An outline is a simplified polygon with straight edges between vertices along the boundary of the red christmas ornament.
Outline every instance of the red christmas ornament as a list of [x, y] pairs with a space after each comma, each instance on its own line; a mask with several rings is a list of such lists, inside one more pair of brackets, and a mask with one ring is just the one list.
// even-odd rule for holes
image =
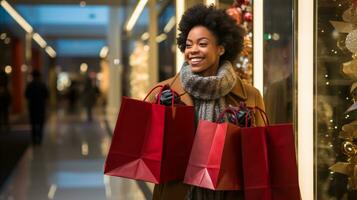
[[234, 4], [236, 7], [240, 7], [243, 3], [245, 0], [235, 0]]
[[243, 16], [244, 21], [251, 22], [253, 20], [253, 16], [251, 12], [245, 12]]
[[230, 7], [232, 8], [227, 9], [226, 11], [228, 15], [229, 15], [236, 20], [236, 22], [239, 26], [242, 22], [242, 13], [240, 8]]
[[246, 5], [250, 5], [250, 0], [242, 0], [243, 4]]
[[241, 7], [243, 5], [247, 5], [245, 6], [250, 5], [250, 0], [235, 0], [233, 4], [234, 7]]

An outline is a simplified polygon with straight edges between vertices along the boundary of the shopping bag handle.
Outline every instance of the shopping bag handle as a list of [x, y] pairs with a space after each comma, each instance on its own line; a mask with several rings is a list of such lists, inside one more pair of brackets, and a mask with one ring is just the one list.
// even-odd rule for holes
[[[270, 123], [266, 113], [264, 110], [256, 106], [254, 107], [247, 107], [249, 106], [245, 107], [252, 110], [257, 110], [260, 114], [261, 116], [265, 126], [268, 126]], [[218, 122], [223, 118], [226, 113], [230, 113], [234, 115], [235, 116], [237, 111], [241, 110], [240, 109], [238, 106], [236, 109], [231, 108], [233, 107], [228, 107], [220, 114], [216, 121], [217, 122]], [[246, 115], [245, 118], [246, 118], [245, 123], [246, 124], [245, 127], [248, 127], [248, 115]], [[235, 124], [237, 123], [235, 122], [234, 122]]]
[[226, 109], [221, 112], [216, 121], [216, 123], [217, 123], [222, 120], [222, 119], [225, 115], [225, 114], [229, 113], [235, 115], [236, 113], [236, 111], [230, 107], [227, 107]]
[[268, 126], [270, 123], [266, 113], [264, 110], [256, 106], [254, 107], [246, 107], [248, 108], [255, 109], [253, 110], [258, 110], [258, 111], [260, 114], [264, 122], [265, 126]]
[[[161, 85], [158, 85], [156, 86], [150, 90], [146, 96], [143, 100], [143, 101], [147, 101], [146, 100], [155, 89], [160, 87], [163, 88], [165, 86]], [[159, 91], [161, 92], [162, 89]]]
[[[228, 113], [233, 114], [235, 120], [234, 124], [237, 124], [237, 121], [236, 116], [237, 112], [238, 112], [242, 109], [239, 107], [229, 107], [227, 108], [221, 113], [217, 119], [216, 123], [217, 122], [219, 122], [224, 116], [224, 115]], [[245, 127], [248, 127], [248, 115], [249, 114], [245, 115]], [[253, 108], [247, 107], [245, 108], [251, 109]]]
[[[158, 104], [160, 104], [160, 99], [163, 91], [165, 87], [163, 86], [165, 85], [158, 85], [156, 86], [149, 91], [149, 92], [143, 100], [143, 101], [147, 101], [146, 100], [150, 95], [156, 88], [161, 88], [159, 93], [158, 95], [155, 103]], [[172, 94], [172, 103], [171, 105], [173, 109], [174, 106], [174, 91], [170, 88], [169, 88]]]

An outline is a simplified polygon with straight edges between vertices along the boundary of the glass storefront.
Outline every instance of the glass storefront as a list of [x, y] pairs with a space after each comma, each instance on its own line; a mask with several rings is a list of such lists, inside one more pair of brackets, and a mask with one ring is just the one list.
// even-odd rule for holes
[[[264, 1], [264, 23], [263, 27], [264, 35], [264, 49], [263, 53], [264, 73], [263, 81], [264, 85], [263, 95], [267, 113], [271, 124], [293, 122], [293, 107], [294, 103], [293, 96], [293, 72], [294, 74], [293, 65], [293, 44], [294, 40], [293, 29], [293, 8], [294, 0], [272, 0], [270, 1]], [[281, 23], [281, 19], [284, 19], [284, 23]]]
[[321, 200], [330, 199], [357, 199], [356, 159], [357, 154], [356, 131], [357, 129], [356, 122], [357, 117], [356, 110], [347, 111], [356, 100], [356, 95], [353, 100], [353, 88], [351, 87], [357, 79], [356, 56], [356, 44], [357, 30], [354, 25], [357, 22], [356, 1], [332, 1], [320, 0], [316, 2], [315, 49], [315, 128], [314, 134], [315, 140], [316, 194], [316, 198]]
[[175, 27], [176, 23], [175, 14], [175, 0], [169, 0], [161, 3], [160, 8], [158, 15], [158, 34], [157, 38], [158, 46], [158, 50], [159, 54], [158, 55], [159, 77], [159, 81], [165, 80], [175, 75], [176, 71], [175, 64], [175, 59], [176, 51], [179, 51], [176, 46], [176, 32]]

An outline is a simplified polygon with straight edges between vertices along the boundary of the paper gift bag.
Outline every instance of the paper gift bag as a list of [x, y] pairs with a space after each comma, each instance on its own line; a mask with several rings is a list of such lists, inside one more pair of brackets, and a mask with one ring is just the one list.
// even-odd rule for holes
[[[194, 121], [194, 109], [192, 106], [176, 105], [166, 106], [158, 104], [159, 101], [152, 103], [142, 101], [124, 97], [121, 106], [108, 155], [105, 164], [105, 174], [113, 176], [123, 177], [157, 183], [164, 183], [173, 180], [183, 180], [193, 141], [195, 128]], [[157, 98], [160, 99], [161, 90]], [[154, 88], [148, 95], [155, 89]]]
[[242, 157], [244, 180], [244, 195], [246, 200], [271, 200], [270, 174], [269, 170], [268, 155], [268, 149], [266, 139], [266, 132], [265, 127], [254, 127], [250, 128], [242, 128], [241, 132], [242, 148]]
[[276, 125], [271, 125], [265, 127], [267, 135], [269, 158], [270, 180], [273, 200], [283, 200], [287, 199], [292, 200], [301, 200], [298, 179], [298, 172], [296, 160], [295, 146], [293, 130], [293, 124], [278, 124]]
[[184, 183], [214, 190], [238, 190], [242, 188], [242, 171], [241, 166], [240, 127], [230, 123], [216, 123], [200, 119], [196, 132], [195, 138], [185, 176]]
[[[244, 179], [244, 194], [246, 200], [282, 200], [289, 199], [297, 200], [301, 199], [298, 181], [298, 173], [296, 161], [294, 137], [292, 124], [287, 124], [269, 125], [268, 120], [265, 127], [242, 128], [241, 132], [242, 140], [242, 156]], [[259, 109], [257, 111], [266, 116], [262, 119], [267, 119], [265, 112]]]

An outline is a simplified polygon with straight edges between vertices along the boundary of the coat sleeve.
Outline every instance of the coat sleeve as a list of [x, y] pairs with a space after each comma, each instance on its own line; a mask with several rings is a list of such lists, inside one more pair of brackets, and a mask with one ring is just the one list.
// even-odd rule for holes
[[[255, 113], [255, 122], [256, 126], [264, 126], [266, 122], [265, 121], [267, 120], [265, 115], [258, 110], [256, 110]], [[259, 91], [257, 90], [256, 89], [255, 100], [255, 106], [259, 108], [265, 112], [265, 107], [263, 99]], [[263, 117], [264, 115], [264, 119]]]

